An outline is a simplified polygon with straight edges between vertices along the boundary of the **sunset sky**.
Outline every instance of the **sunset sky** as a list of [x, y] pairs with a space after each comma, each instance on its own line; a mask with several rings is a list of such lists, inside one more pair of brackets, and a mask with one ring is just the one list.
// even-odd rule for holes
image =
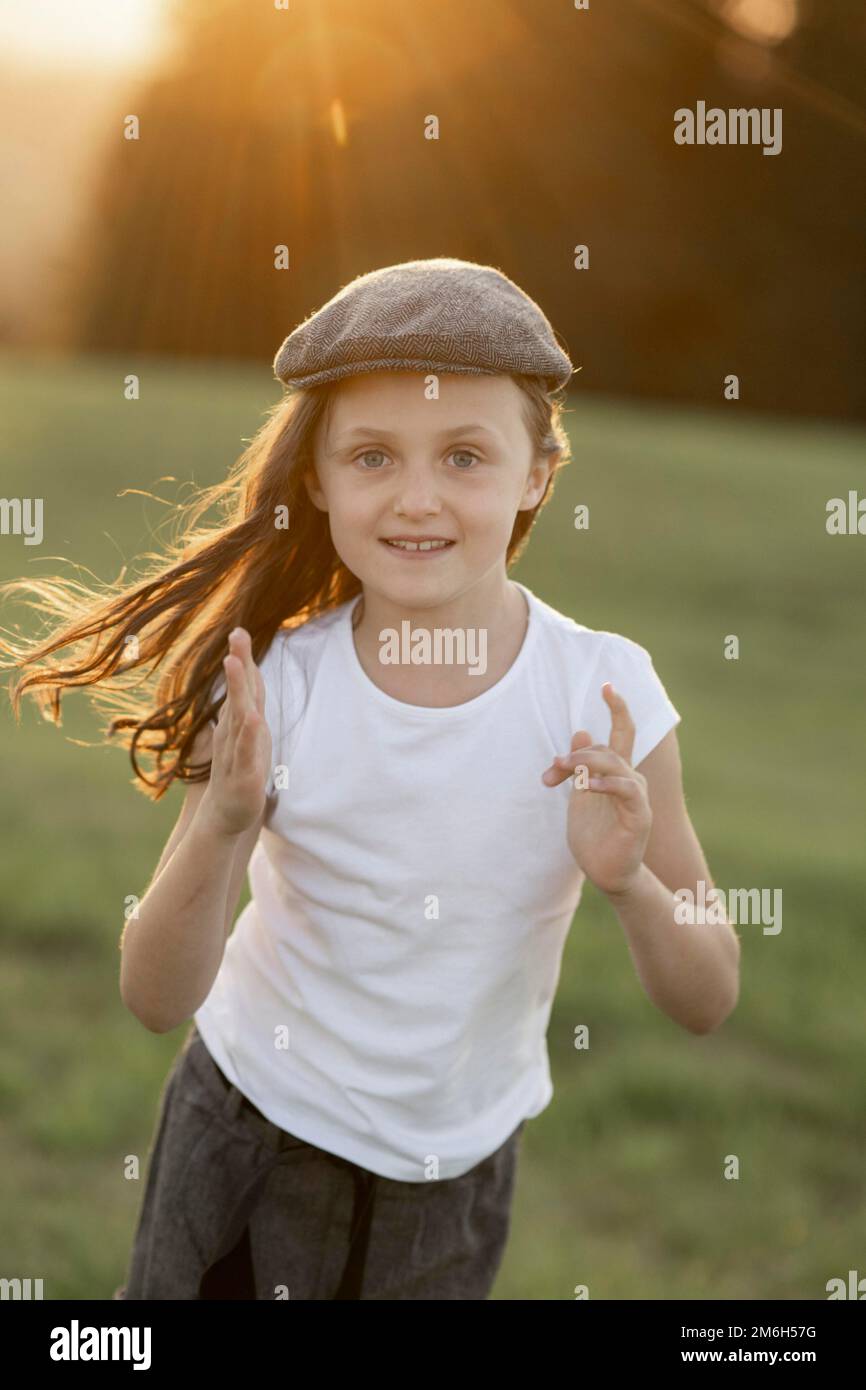
[[[163, 40], [162, 18], [170, 11], [172, 0], [53, 0], [0, 0], [0, 46], [13, 60], [43, 67], [126, 66], [148, 64], [160, 56]], [[775, 43], [787, 36], [796, 22], [798, 9], [797, 0], [712, 0], [711, 9], [736, 31], [758, 42]]]
[[86, 65], [130, 66], [153, 61], [160, 52], [161, 20], [170, 0], [83, 0], [79, 3], [60, 0], [0, 0], [0, 44], [7, 58], [34, 65], [72, 67]]

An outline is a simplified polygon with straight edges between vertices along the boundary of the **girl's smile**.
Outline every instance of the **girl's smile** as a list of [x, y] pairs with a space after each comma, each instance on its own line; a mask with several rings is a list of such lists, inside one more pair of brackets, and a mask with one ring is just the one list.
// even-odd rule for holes
[[455, 540], [431, 536], [396, 536], [394, 537], [381, 537], [380, 542], [390, 551], [396, 555], [416, 560], [429, 558], [433, 556], [444, 554], [456, 544]]

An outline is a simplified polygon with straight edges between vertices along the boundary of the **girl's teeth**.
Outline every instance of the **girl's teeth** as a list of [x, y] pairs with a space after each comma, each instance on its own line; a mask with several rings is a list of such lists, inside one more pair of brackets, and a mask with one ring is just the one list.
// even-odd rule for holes
[[391, 545], [410, 550], [425, 550], [445, 548], [450, 543], [446, 541], [435, 541], [416, 543], [412, 542], [394, 541], [387, 542]]

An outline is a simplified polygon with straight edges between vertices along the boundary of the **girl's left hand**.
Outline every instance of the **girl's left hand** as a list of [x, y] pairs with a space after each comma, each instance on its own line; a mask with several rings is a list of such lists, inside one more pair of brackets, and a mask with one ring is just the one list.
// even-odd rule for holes
[[619, 894], [628, 890], [642, 863], [652, 823], [652, 815], [645, 778], [630, 765], [635, 729], [625, 701], [608, 682], [602, 688], [602, 695], [611, 711], [612, 723], [609, 745], [594, 744], [590, 733], [581, 730], [572, 737], [570, 754], [557, 757], [541, 778], [546, 785], [555, 786], [572, 777], [576, 767], [583, 766], [588, 769], [589, 783], [585, 789], [573, 788], [568, 807], [567, 834], [569, 848], [576, 862], [594, 885], [604, 894]]

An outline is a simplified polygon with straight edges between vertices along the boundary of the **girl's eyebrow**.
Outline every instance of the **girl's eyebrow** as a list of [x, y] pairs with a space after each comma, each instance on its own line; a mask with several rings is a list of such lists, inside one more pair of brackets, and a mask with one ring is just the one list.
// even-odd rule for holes
[[[369, 437], [385, 439], [396, 442], [400, 437], [389, 430], [368, 426], [356, 426], [335, 439], [335, 447], [343, 447], [353, 439]], [[494, 429], [490, 429], [478, 423], [471, 423], [443, 428], [434, 438], [444, 438], [455, 434], [478, 433], [487, 435], [493, 439], [501, 439], [499, 432]]]

